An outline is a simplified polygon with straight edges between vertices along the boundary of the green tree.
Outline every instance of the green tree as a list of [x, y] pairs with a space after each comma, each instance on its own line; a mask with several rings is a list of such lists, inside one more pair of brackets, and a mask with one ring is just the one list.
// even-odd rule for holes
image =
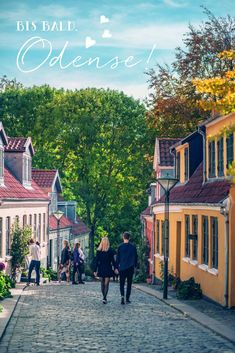
[[11, 248], [11, 252], [12, 260], [11, 258], [12, 270], [12, 278], [15, 280], [17, 272], [17, 269], [21, 268], [25, 263], [25, 257], [28, 253], [29, 252], [28, 247], [28, 243], [32, 234], [32, 231], [30, 227], [26, 227], [22, 228], [20, 227], [18, 222], [17, 221], [14, 225], [13, 224], [11, 236], [12, 240]]

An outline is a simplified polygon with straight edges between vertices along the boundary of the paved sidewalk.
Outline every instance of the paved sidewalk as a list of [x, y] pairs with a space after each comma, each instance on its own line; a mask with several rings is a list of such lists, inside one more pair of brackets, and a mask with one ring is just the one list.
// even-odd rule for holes
[[63, 284], [59, 285], [53, 284], [27, 288], [22, 294], [18, 304], [1, 343], [0, 348], [1, 353], [56, 353], [75, 352], [84, 353], [88, 352], [107, 353], [160, 353], [164, 350], [168, 353], [207, 353], [234, 353], [235, 345], [215, 334], [154, 297], [134, 289], [131, 304], [122, 306], [120, 302], [118, 283], [111, 283], [107, 306], [102, 304], [100, 292], [100, 283], [92, 282], [76, 286]]
[[214, 303], [208, 301], [204, 299], [198, 300], [179, 300], [176, 298], [176, 294], [174, 290], [169, 289], [168, 299], [166, 300], [163, 299], [163, 292], [159, 288], [159, 286], [155, 285], [136, 284], [135, 287], [140, 290], [161, 300], [167, 304], [178, 310], [192, 319], [216, 333], [229, 340], [235, 344], [235, 309], [226, 309]]
[[0, 341], [1, 341], [7, 326], [12, 315], [14, 311], [20, 297], [25, 287], [25, 284], [17, 284], [16, 287], [17, 288], [11, 289], [11, 293], [13, 297], [11, 298], [4, 299], [4, 300], [0, 302], [3, 308], [3, 310], [4, 311], [0, 312]]

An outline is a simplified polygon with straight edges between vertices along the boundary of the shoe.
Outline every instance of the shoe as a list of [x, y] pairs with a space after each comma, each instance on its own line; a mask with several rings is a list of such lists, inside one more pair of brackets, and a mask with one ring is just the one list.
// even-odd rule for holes
[[130, 304], [132, 302], [128, 299], [126, 299], [126, 304]]
[[104, 298], [103, 300], [103, 304], [107, 304], [107, 299]]
[[35, 284], [38, 286], [40, 286], [40, 284], [38, 283]]
[[78, 283], [76, 282], [72, 282], [73, 285], [78, 285]]
[[121, 304], [124, 305], [125, 304], [124, 297], [122, 297], [121, 300]]
[[79, 284], [85, 284], [85, 282], [81, 281], [80, 280]]

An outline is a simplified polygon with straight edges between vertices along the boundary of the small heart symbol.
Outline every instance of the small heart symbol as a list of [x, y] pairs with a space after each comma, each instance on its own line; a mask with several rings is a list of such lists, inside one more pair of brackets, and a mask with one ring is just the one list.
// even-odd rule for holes
[[102, 35], [103, 38], [111, 38], [112, 36], [112, 35], [109, 30], [106, 29], [106, 31], [105, 29]]
[[90, 48], [92, 46], [96, 44], [96, 41], [92, 39], [92, 38], [88, 36], [87, 38], [86, 36], [85, 46], [86, 48]]
[[108, 19], [105, 15], [101, 15], [100, 18], [100, 22], [101, 24], [108, 23], [110, 21], [109, 18]]

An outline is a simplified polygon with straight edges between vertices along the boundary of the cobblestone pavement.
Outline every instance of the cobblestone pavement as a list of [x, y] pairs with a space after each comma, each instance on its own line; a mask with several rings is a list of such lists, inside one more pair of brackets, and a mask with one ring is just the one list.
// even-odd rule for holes
[[132, 301], [130, 305], [121, 306], [117, 284], [111, 283], [107, 306], [101, 303], [99, 283], [87, 283], [83, 285], [75, 286], [63, 284], [59, 285], [55, 284], [29, 288], [24, 291], [0, 345], [0, 352], [19, 353], [95, 352], [122, 353], [150, 352], [155, 353], [164, 351], [170, 353], [176, 352], [185, 353], [199, 352], [204, 353], [211, 352], [230, 353], [235, 352], [235, 346], [181, 314], [155, 298], [133, 289]]

